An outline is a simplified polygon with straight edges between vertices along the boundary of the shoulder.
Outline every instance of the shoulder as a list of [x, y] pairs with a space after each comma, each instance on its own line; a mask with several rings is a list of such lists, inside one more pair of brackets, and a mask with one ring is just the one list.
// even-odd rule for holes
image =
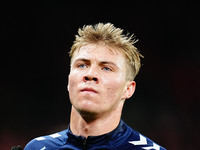
[[68, 137], [67, 136], [68, 129], [61, 131], [53, 134], [44, 136], [38, 137], [32, 140], [25, 146], [24, 150], [32, 150], [49, 149], [56, 149], [61, 146], [64, 145]]
[[127, 127], [126, 133], [127, 132], [129, 132], [129, 134], [126, 139], [117, 149], [121, 147], [122, 149], [137, 150], [144, 149], [151, 150], [149, 149], [160, 150], [167, 150], [150, 139], [145, 136], [141, 134], [137, 131], [133, 129], [128, 126]]

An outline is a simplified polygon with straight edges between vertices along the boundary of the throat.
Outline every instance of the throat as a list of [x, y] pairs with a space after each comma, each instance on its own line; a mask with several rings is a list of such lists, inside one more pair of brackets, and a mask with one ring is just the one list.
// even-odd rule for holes
[[87, 123], [84, 119], [80, 119], [78, 122], [74, 123], [70, 122], [70, 126], [72, 133], [76, 135], [85, 137], [86, 139], [89, 136], [99, 136], [105, 134], [106, 134], [114, 130], [118, 125], [120, 121], [120, 118], [119, 120], [114, 122], [112, 120], [108, 121], [110, 120], [95, 120], [88, 122]]
[[100, 135], [105, 132], [103, 126], [99, 126], [101, 125], [98, 123], [95, 122], [97, 121], [91, 121], [90, 119], [90, 122], [83, 121], [79, 121], [77, 125], [76, 123], [76, 126], [73, 127], [75, 127], [74, 130], [71, 131], [74, 132], [75, 135], [80, 135], [86, 138], [89, 136], [96, 136]]
[[118, 112], [113, 113], [114, 115], [111, 114], [109, 115], [100, 116], [92, 114], [92, 115], [87, 113], [81, 112], [79, 112], [72, 106], [70, 121], [70, 128], [73, 134], [87, 138], [89, 136], [97, 136], [105, 134], [110, 132], [114, 130], [118, 125], [120, 121], [120, 116], [121, 116], [120, 112], [116, 113]]

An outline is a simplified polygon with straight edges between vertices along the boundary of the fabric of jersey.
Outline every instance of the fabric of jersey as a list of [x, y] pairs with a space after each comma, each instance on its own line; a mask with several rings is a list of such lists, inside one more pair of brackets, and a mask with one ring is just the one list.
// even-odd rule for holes
[[103, 135], [97, 136], [88, 136], [87, 138], [80, 136], [74, 135], [70, 130], [70, 125], [67, 129], [57, 133], [45, 136], [42, 136], [34, 139], [29, 142], [24, 149], [25, 150], [144, 150], [142, 149], [149, 150], [165, 150], [165, 148], [164, 148], [153, 142], [153, 141], [136, 131], [131, 128], [121, 120], [117, 128], [111, 132]]

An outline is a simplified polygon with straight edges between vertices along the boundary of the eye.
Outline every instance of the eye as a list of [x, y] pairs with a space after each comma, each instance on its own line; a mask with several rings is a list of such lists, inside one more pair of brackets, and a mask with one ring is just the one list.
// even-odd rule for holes
[[78, 65], [78, 68], [86, 68], [87, 67], [86, 64], [82, 64]]
[[103, 70], [108, 71], [112, 71], [112, 69], [108, 67], [103, 67]]

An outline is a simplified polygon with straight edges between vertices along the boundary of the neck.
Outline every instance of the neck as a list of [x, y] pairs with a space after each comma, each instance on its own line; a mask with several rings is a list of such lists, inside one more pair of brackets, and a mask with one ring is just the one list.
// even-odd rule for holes
[[120, 121], [122, 109], [122, 107], [117, 108], [117, 109], [110, 113], [109, 114], [98, 117], [88, 117], [87, 119], [87, 115], [84, 115], [84, 116], [80, 113], [72, 106], [70, 124], [70, 128], [73, 134], [78, 135], [80, 135], [87, 138], [89, 136], [96, 136], [105, 134], [110, 132], [114, 130], [118, 125]]

